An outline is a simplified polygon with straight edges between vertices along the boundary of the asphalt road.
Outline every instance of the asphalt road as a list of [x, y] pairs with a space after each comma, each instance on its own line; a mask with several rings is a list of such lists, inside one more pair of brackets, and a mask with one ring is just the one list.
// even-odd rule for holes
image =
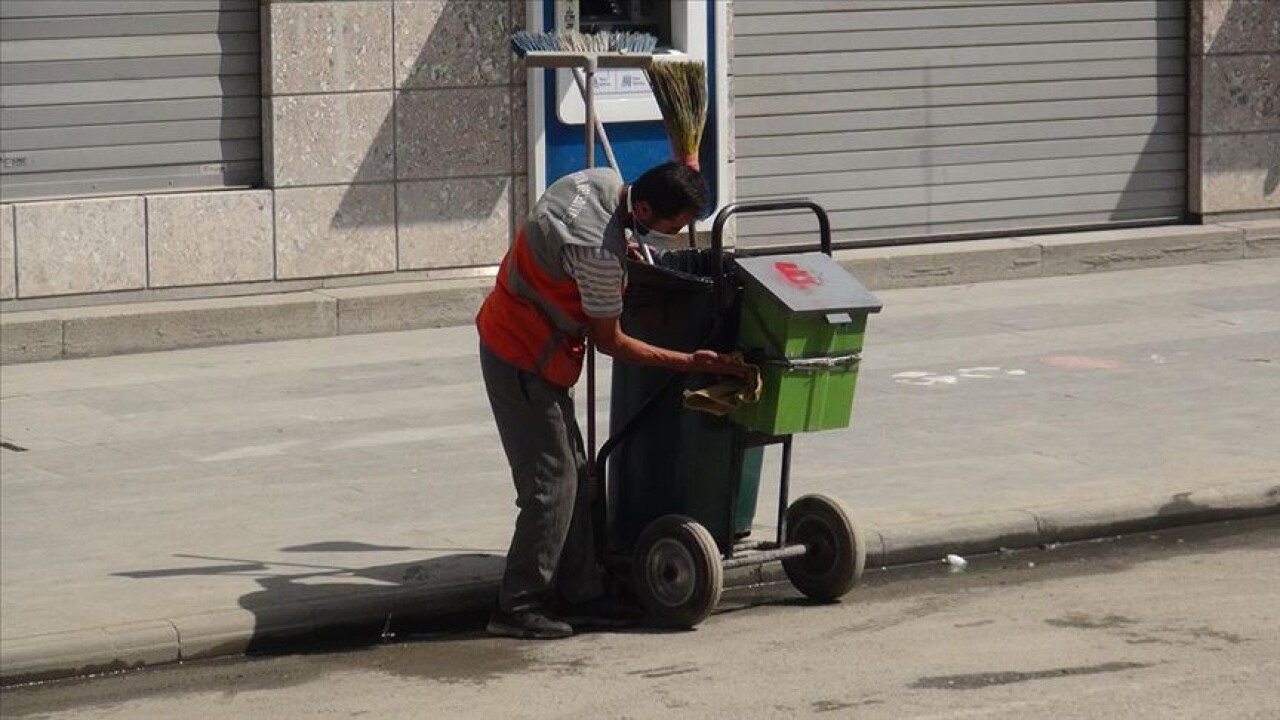
[[374, 648], [337, 648], [306, 654], [214, 662], [6, 690], [0, 697], [0, 710], [5, 718], [650, 718], [856, 717], [861, 718], [1280, 718], [1280, 694], [1274, 690], [1280, 659], [1280, 517], [976, 558], [960, 573], [941, 565], [873, 571], [843, 604], [811, 606], [784, 585], [730, 592], [716, 615], [696, 631], [679, 633], [629, 632], [586, 634], [554, 643], [487, 639], [475, 618], [459, 618], [444, 627], [411, 629]]

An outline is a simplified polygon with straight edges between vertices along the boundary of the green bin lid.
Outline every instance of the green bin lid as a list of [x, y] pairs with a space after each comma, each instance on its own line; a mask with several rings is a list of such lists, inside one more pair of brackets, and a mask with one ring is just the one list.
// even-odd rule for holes
[[787, 309], [794, 313], [879, 312], [882, 308], [882, 303], [841, 266], [825, 254], [818, 252], [774, 255], [735, 259], [735, 263], [744, 281], [761, 288]]

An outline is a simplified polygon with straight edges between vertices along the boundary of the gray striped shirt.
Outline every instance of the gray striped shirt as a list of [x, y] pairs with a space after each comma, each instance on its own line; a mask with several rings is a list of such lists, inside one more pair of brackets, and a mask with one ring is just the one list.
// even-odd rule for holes
[[584, 313], [590, 318], [603, 318], [620, 317], [622, 310], [625, 273], [621, 259], [608, 250], [575, 245], [566, 245], [562, 252], [562, 266], [566, 273], [573, 277], [578, 287]]

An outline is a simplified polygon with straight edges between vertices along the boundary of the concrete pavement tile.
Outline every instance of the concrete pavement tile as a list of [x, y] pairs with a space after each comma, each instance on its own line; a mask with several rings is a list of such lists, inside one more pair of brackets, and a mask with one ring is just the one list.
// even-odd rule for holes
[[1231, 227], [1243, 230], [1245, 234], [1245, 258], [1254, 258], [1280, 257], [1280, 219], [1249, 221], [1225, 224]]
[[1039, 525], [1044, 542], [1070, 542], [1153, 530], [1178, 523], [1170, 521], [1170, 516], [1179, 517], [1188, 522], [1196, 509], [1187, 499], [1190, 493], [1177, 493], [1164, 497], [1146, 495], [1107, 499], [1090, 503], [1082, 503], [1030, 509]]
[[0, 316], [0, 364], [26, 363], [61, 358], [63, 353], [63, 323], [60, 317], [48, 312], [32, 311]]
[[1280, 478], [1273, 477], [1257, 482], [1208, 487], [1176, 494], [1163, 507], [1159, 519], [1171, 525], [1179, 525], [1202, 521], [1208, 521], [1224, 516], [1232, 518], [1280, 513]]
[[488, 578], [478, 577], [471, 580], [432, 587], [429, 592], [417, 591], [398, 595], [395, 616], [407, 620], [428, 618], [440, 614], [452, 613], [471, 608], [490, 606], [496, 596], [498, 572], [494, 572]]
[[965, 242], [962, 246], [913, 245], [839, 251], [834, 258], [870, 289], [881, 289], [943, 285], [1036, 277], [1041, 275], [1041, 248], [1034, 243], [1011, 239], [991, 239]]
[[312, 637], [314, 629], [312, 612], [306, 604], [298, 603], [291, 606], [258, 608], [254, 610], [240, 609], [176, 618], [172, 622], [177, 629], [180, 645], [181, 659], [185, 661], [246, 653], [303, 641]]
[[1042, 532], [1033, 514], [1019, 510], [1006, 510], [936, 520], [925, 525], [918, 524], [902, 527], [877, 527], [885, 542], [885, 555], [881, 564], [893, 565], [942, 560], [947, 554], [963, 555], [970, 553], [990, 552], [1000, 547], [1024, 547], [1033, 546], [1041, 542]]
[[90, 308], [56, 311], [64, 319], [65, 357], [77, 358], [225, 344], [332, 335], [336, 333], [336, 301], [314, 293], [299, 293], [281, 297], [178, 301], [137, 306]]
[[[916, 289], [942, 279], [957, 283], [1026, 276], [1044, 281], [1035, 291], [1052, 295], [1056, 288], [1069, 293], [1071, 286], [1058, 282], [1063, 276], [1098, 269], [1128, 269], [1184, 263], [1182, 276], [1214, 273], [1212, 261], [1246, 257], [1275, 257], [1280, 251], [1274, 220], [1261, 220], [1219, 225], [1147, 228], [1048, 236], [845, 251], [841, 253], [870, 286], [883, 263], [906, 264], [909, 268], [882, 282], [903, 283], [903, 273], [921, 275]], [[72, 337], [79, 343], [93, 336], [96, 350], [76, 349], [76, 355], [129, 352], [303, 337], [325, 337], [337, 332], [365, 332], [387, 327], [430, 327], [459, 321], [468, 326], [480, 299], [493, 284], [490, 278], [477, 279], [432, 281], [425, 284], [437, 287], [444, 300], [435, 297], [437, 290], [416, 294], [381, 285], [348, 288], [349, 322], [346, 330], [336, 329], [337, 321], [304, 328], [295, 322], [266, 323], [252, 329], [250, 338], [239, 334], [246, 324], [253, 325], [243, 311], [172, 317], [162, 301], [116, 306], [135, 313], [158, 314], [160, 323], [169, 323], [166, 337], [145, 332], [144, 321], [135, 328], [108, 313], [103, 320], [101, 308], [61, 309], [66, 320], [78, 322]], [[234, 307], [241, 303], [273, 304], [304, 293], [284, 293], [243, 298], [229, 297], [200, 301]], [[95, 331], [78, 323], [114, 323], [116, 333], [129, 331], [118, 345], [107, 342], [111, 330]], [[58, 357], [39, 353], [28, 358], [11, 352], [6, 364]], [[1031, 274], [1030, 254], [1041, 253], [1043, 268]], [[954, 298], [972, 294], [970, 285], [952, 285]], [[1148, 290], [1118, 287], [1106, 292], [1142, 295]], [[910, 303], [909, 295], [896, 298], [895, 303]], [[329, 284], [348, 282], [338, 278]]]
[[871, 317], [869, 333], [880, 333], [892, 325], [885, 318], [902, 318], [923, 315], [946, 315], [953, 312], [991, 310], [998, 312], [1018, 311], [1027, 307], [1039, 308], [1045, 313], [1071, 308], [1082, 301], [1092, 304], [1126, 301], [1140, 303], [1150, 298], [1168, 298], [1186, 294], [1189, 289], [1199, 289], [1208, 292], [1228, 292], [1235, 285], [1264, 284], [1274, 279], [1275, 265], [1269, 263], [1224, 262], [1132, 270], [1125, 275], [1126, 282], [1091, 284], [1087, 293], [1083, 297], [1077, 275], [1051, 276], [997, 283], [899, 289], [888, 292], [884, 298], [886, 306], [882, 313]]
[[1189, 305], [1225, 313], [1258, 309], [1268, 309], [1280, 311], [1280, 295], [1273, 284], [1261, 282], [1253, 285], [1241, 285], [1232, 287], [1229, 291], [1206, 293], [1188, 301]]
[[[5, 367], [3, 375], [5, 423], [50, 438], [62, 433], [83, 442], [62, 451], [54, 444], [21, 454], [23, 464], [65, 477], [17, 482], [8, 470], [3, 479], [4, 638], [172, 617], [185, 658], [238, 652], [288, 640], [311, 640], [352, 618], [372, 628], [386, 603], [361, 597], [393, 593], [392, 617], [427, 616], [447, 602], [488, 603], [515, 512], [508, 470], [497, 446], [475, 364], [475, 329], [463, 327]], [[1205, 518], [1247, 501], [1250, 513], [1268, 511], [1279, 455], [1266, 430], [1276, 425], [1274, 349], [1280, 318], [1261, 288], [1275, 283], [1278, 260], [1253, 260], [1180, 268], [883, 293], [888, 307], [907, 297], [911, 313], [874, 318], [852, 428], [797, 437], [793, 493], [824, 492], [842, 498], [867, 528], [871, 566], [913, 557], [935, 561], [962, 541], [980, 548], [975, 528], [989, 527], [989, 543], [1042, 542], [1031, 509], [1059, 530], [1076, 527], [1060, 512], [1146, 494], [1148, 514], [1164, 508], [1168, 522]], [[1073, 321], [1027, 331], [990, 329], [1005, 316], [1027, 321], [1060, 311]], [[954, 375], [956, 384], [921, 386], [898, 383], [895, 374], [912, 369]], [[1041, 362], [1050, 354], [1069, 354], [1120, 365], [1064, 365]], [[1084, 307], [1110, 314], [1118, 303], [1131, 312], [1111, 323], [1095, 324]], [[1242, 302], [1219, 310], [1196, 306], [1193, 299], [1234, 296]], [[1084, 526], [1110, 530], [1107, 511], [1082, 512]], [[773, 518], [774, 493], [763, 488], [757, 519]], [[1231, 483], [1256, 482], [1261, 497], [1236, 498]], [[970, 369], [989, 365], [1026, 371], [1017, 377]], [[163, 647], [163, 633], [155, 627], [148, 653]], [[776, 483], [776, 458], [763, 477]], [[888, 320], [877, 343], [874, 321]], [[597, 404], [607, 428], [607, 397]]]
[[1231, 485], [1207, 488], [1195, 492], [1192, 497], [1193, 501], [1212, 508], [1225, 509], [1236, 509], [1247, 512], [1258, 511], [1262, 513], [1280, 511], [1280, 479], [1274, 478], [1258, 483], [1243, 485]]
[[[5, 458], [3, 462], [3, 469], [5, 485], [17, 488], [26, 485], [38, 485], [69, 481], [68, 476], [48, 471], [37, 466], [24, 462], [20, 459]], [[6, 436], [0, 435], [5, 441], [9, 441]]]
[[1222, 226], [1171, 226], [1152, 231], [1148, 229], [1125, 229], [1028, 238], [1042, 247], [1043, 274], [1048, 275], [1067, 275], [1088, 272], [1117, 270], [1241, 259], [1244, 255], [1244, 231]]
[[101, 628], [26, 637], [6, 638], [0, 644], [0, 679], [5, 685], [123, 669], [118, 660], [112, 637]]
[[179, 661], [180, 657], [177, 628], [169, 621], [148, 621], [106, 627], [104, 631], [111, 640], [116, 654], [116, 660], [128, 667], [148, 666]]
[[[473, 320], [477, 309], [490, 290], [489, 283], [478, 283], [473, 280], [442, 281], [411, 284], [402, 284], [381, 288], [326, 289], [320, 292], [335, 299], [338, 304], [338, 333], [342, 335], [401, 331], [420, 328], [469, 325]], [[422, 309], [427, 306], [431, 307], [430, 318], [425, 317]]]
[[379, 638], [390, 631], [398, 598], [405, 590], [372, 589], [366, 592], [359, 592], [325, 601], [317, 601], [309, 604], [313, 625], [319, 638], [335, 638], [366, 637]]

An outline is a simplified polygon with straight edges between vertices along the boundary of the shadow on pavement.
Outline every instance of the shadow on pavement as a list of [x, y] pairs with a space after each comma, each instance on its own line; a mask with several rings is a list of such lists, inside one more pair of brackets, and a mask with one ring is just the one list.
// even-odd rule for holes
[[174, 557], [198, 562], [173, 568], [120, 572], [113, 575], [140, 580], [200, 576], [252, 577], [259, 588], [240, 597], [237, 604], [254, 616], [254, 630], [243, 652], [248, 655], [308, 652], [367, 646], [406, 636], [418, 638], [437, 632], [481, 628], [504, 561], [503, 555], [485, 551], [457, 553], [457, 548], [418, 548], [402, 546], [383, 546], [347, 541], [328, 541], [282, 548], [281, 552], [326, 554], [376, 552], [453, 553], [404, 562], [367, 566], [352, 562], [344, 565], [181, 554]]

